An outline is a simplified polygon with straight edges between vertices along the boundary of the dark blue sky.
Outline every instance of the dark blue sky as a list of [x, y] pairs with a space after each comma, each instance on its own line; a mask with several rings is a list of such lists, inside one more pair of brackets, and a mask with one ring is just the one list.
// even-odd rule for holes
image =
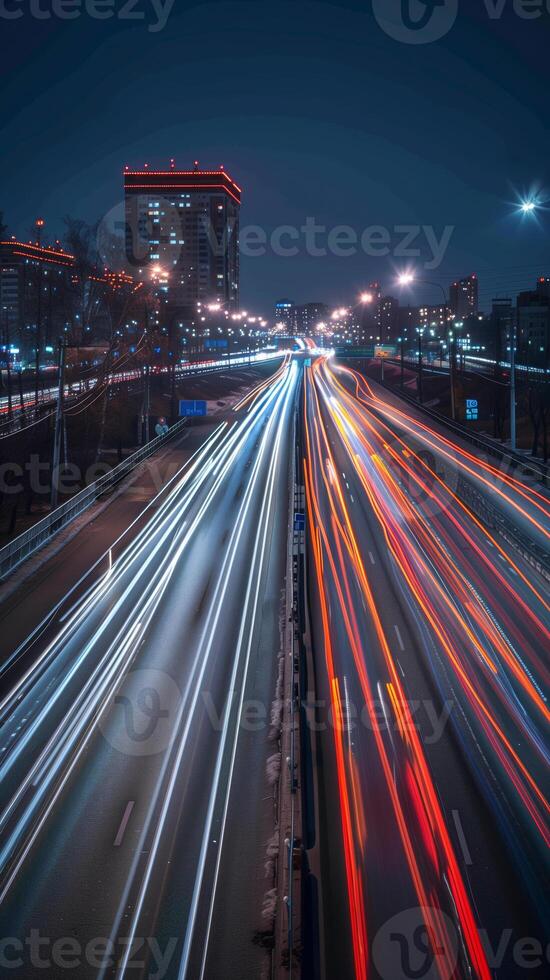
[[[447, 225], [454, 228], [442, 265], [424, 276], [443, 282], [474, 270], [479, 273], [483, 299], [521, 287], [550, 268], [547, 233], [550, 212], [527, 222], [511, 214], [515, 193], [536, 184], [544, 195], [549, 189], [550, 125], [548, 112], [550, 19], [543, 0], [544, 16], [534, 21], [519, 18], [511, 1], [501, 0], [502, 18], [494, 19], [495, 0], [459, 0], [457, 21], [437, 43], [411, 45], [391, 38], [374, 18], [372, 0], [334, 4], [285, 2], [198, 3], [176, 0], [164, 30], [149, 32], [156, 19], [150, 0], [136, 0], [135, 12], [145, 12], [145, 20], [96, 20], [85, 14], [74, 20], [36, 20], [29, 11], [29, 0], [3, 0], [5, 8], [24, 11], [22, 18], [1, 23], [2, 63], [7, 72], [2, 103], [0, 204], [12, 231], [24, 234], [37, 214], [45, 216], [51, 238], [60, 233], [66, 212], [92, 220], [120, 202], [123, 164], [165, 164], [172, 155], [183, 168], [197, 156], [203, 165], [223, 164], [243, 188], [242, 225], [260, 225], [268, 234], [281, 223], [300, 227], [309, 215], [328, 229], [349, 224], [359, 235], [368, 225], [387, 227], [392, 249], [404, 237], [393, 230], [399, 225], [431, 225], [438, 239]], [[355, 255], [307, 256], [302, 235], [295, 259], [268, 254], [242, 260], [242, 297], [246, 304], [267, 309], [279, 295], [344, 303], [375, 276], [390, 288], [394, 267], [428, 262], [432, 254], [422, 234], [419, 260], [367, 257], [359, 247]], [[436, 291], [417, 295], [438, 300]], [[40, 0], [45, 11], [56, 0]], [[119, 12], [125, 0], [111, 0]]]

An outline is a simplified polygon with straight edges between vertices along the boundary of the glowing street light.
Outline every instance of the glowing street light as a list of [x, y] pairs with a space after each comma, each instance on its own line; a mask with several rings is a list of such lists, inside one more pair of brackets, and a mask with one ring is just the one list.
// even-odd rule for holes
[[405, 272], [400, 274], [397, 281], [399, 286], [404, 286], [409, 285], [415, 281], [415, 277], [414, 273], [410, 272]]
[[374, 298], [373, 294], [370, 292], [365, 292], [361, 294], [360, 298], [360, 302], [363, 304], [369, 304], [373, 302]]
[[523, 214], [531, 214], [536, 210], [537, 206], [536, 202], [531, 200], [521, 203], [521, 210]]

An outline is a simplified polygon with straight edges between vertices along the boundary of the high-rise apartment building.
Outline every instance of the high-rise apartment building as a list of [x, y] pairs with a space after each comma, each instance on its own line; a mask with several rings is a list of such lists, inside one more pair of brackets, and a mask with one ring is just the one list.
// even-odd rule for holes
[[316, 334], [317, 330], [318, 324], [327, 321], [329, 317], [329, 311], [328, 307], [324, 302], [309, 302], [296, 307], [295, 317], [296, 329], [297, 334], [303, 336]]
[[282, 325], [289, 331], [294, 331], [296, 328], [296, 306], [294, 302], [287, 298], [282, 298], [276, 302], [274, 310], [275, 320], [276, 325]]
[[534, 290], [521, 292], [518, 296], [517, 303], [517, 339], [519, 355], [523, 361], [529, 365], [544, 368], [550, 368], [550, 280], [546, 277], [540, 277]]
[[465, 318], [470, 315], [478, 312], [478, 301], [479, 287], [477, 275], [474, 274], [452, 283], [450, 287], [449, 297], [451, 314], [458, 318]]
[[23, 360], [34, 360], [37, 342], [41, 352], [47, 347], [57, 344], [58, 336], [67, 331], [71, 322], [72, 305], [71, 300], [71, 285], [74, 272], [74, 257], [66, 252], [59, 244], [52, 246], [43, 246], [37, 243], [12, 240], [0, 242], [0, 326], [4, 345], [9, 337], [9, 343], [17, 349]]
[[148, 266], [161, 284], [171, 304], [189, 311], [195, 310], [198, 302], [221, 303], [229, 309], [237, 309], [239, 301], [239, 218], [241, 190], [224, 169], [201, 170], [196, 162], [193, 170], [180, 171], [172, 163], [168, 170], [153, 170], [146, 166], [140, 170], [125, 169], [124, 178], [127, 258], [138, 277]]

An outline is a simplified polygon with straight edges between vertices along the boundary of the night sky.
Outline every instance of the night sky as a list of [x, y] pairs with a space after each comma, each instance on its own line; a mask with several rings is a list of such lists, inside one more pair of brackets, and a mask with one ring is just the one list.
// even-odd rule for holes
[[[517, 194], [537, 188], [543, 199], [549, 189], [550, 131], [550, 17], [542, 0], [543, 17], [531, 21], [518, 17], [511, 0], [460, 0], [456, 23], [438, 42], [412, 45], [390, 38], [374, 17], [372, 0], [336, 4], [266, 2], [198, 3], [176, 0], [164, 30], [147, 30], [158, 21], [150, 0], [137, 0], [134, 13], [145, 13], [145, 20], [93, 19], [84, 12], [76, 20], [38, 20], [29, 13], [29, 0], [4, 0], [4, 9], [24, 11], [22, 18], [1, 23], [2, 64], [6, 74], [2, 104], [0, 205], [11, 231], [26, 236], [36, 215], [45, 216], [50, 239], [62, 233], [62, 215], [72, 214], [92, 221], [121, 201], [123, 165], [167, 165], [171, 155], [183, 169], [197, 157], [203, 167], [222, 163], [243, 189], [241, 225], [260, 225], [269, 234], [279, 224], [301, 227], [308, 215], [324, 226], [351, 225], [359, 235], [369, 225], [384, 225], [397, 245], [402, 237], [392, 230], [399, 225], [431, 225], [439, 239], [446, 225], [455, 227], [442, 265], [424, 276], [442, 282], [477, 270], [484, 307], [493, 296], [529, 285], [536, 275], [550, 272], [547, 238], [550, 212], [525, 220], [513, 212]], [[431, 254], [422, 235], [420, 259], [366, 257], [359, 247], [355, 256], [307, 256], [303, 237], [295, 258], [267, 255], [242, 259], [241, 297], [248, 306], [268, 311], [276, 298], [348, 302], [370, 279], [379, 278], [390, 292], [394, 269], [429, 261]], [[418, 292], [417, 298], [439, 300], [437, 291]], [[501, 19], [494, 19], [494, 6], [505, 7]], [[51, 9], [52, 0], [39, 0], [42, 11]], [[386, 9], [399, 5], [398, 0], [385, 0]], [[126, 0], [112, 0], [119, 12]]]

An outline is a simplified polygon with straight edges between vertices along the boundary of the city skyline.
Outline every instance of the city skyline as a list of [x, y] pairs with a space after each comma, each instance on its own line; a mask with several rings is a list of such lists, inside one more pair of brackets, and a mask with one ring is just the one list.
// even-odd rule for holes
[[[547, 217], [518, 223], [513, 209], [521, 197], [535, 190], [546, 196], [548, 179], [543, 161], [550, 159], [545, 96], [549, 70], [544, 51], [543, 21], [515, 17], [511, 4], [505, 4], [500, 19], [490, 19], [483, 4], [462, 2], [460, 19], [438, 44], [416, 46], [398, 43], [382, 30], [369, 6], [350, 0], [340, 8], [311, 4], [297, 9], [247, 5], [247, 31], [238, 31], [231, 3], [218, 8], [212, 19], [205, 4], [176, 4], [163, 31], [148, 33], [147, 24], [85, 18], [64, 22], [57, 41], [54, 20], [25, 20], [26, 53], [34, 53], [29, 65], [10, 39], [17, 36], [21, 20], [3, 21], [4, 64], [8, 74], [2, 138], [5, 149], [1, 166], [4, 216], [19, 236], [25, 233], [37, 214], [45, 213], [53, 238], [60, 236], [65, 212], [93, 221], [124, 200], [118, 175], [125, 165], [167, 164], [174, 155], [178, 166], [223, 164], [244, 186], [241, 225], [258, 225], [268, 233], [283, 223], [299, 228], [309, 216], [328, 229], [347, 224], [359, 234], [370, 225], [386, 226], [395, 242], [399, 225], [431, 225], [439, 236], [447, 225], [455, 228], [441, 272], [450, 280], [475, 268], [488, 293], [481, 296], [485, 307], [513, 279], [518, 290], [545, 270]], [[312, 257], [302, 253], [294, 263], [270, 253], [262, 258], [243, 257], [242, 279], [246, 301], [258, 305], [289, 292], [305, 303], [310, 297], [319, 273], [332, 286], [327, 302], [343, 302], [350, 282], [360, 289], [365, 279], [386, 278], [394, 271], [387, 259]], [[197, 55], [186, 40], [205, 36], [209, 43], [200, 46], [201, 82], [195, 86]], [[480, 107], [479, 117], [463, 113], [463, 100], [473, 97]], [[226, 52], [230, 51], [231, 87], [225, 86]], [[175, 60], [162, 58], [165, 44], [181, 55]], [[403, 66], [406, 85], [395, 70], [394, 53]], [[62, 33], [71, 41], [58, 58]], [[285, 34], [288, 16], [294, 31], [290, 43]], [[307, 41], [315, 22], [315, 42]]]

